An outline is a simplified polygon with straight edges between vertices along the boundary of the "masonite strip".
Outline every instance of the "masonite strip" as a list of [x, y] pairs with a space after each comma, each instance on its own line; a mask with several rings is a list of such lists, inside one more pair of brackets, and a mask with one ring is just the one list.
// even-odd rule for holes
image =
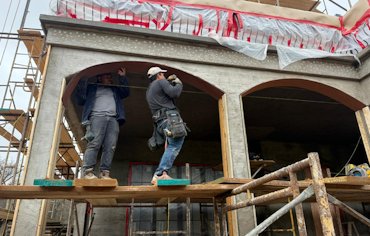
[[33, 185], [45, 187], [73, 187], [73, 180], [49, 179], [35, 179]]
[[159, 179], [157, 182], [157, 186], [159, 187], [164, 186], [183, 186], [190, 185], [190, 179]]

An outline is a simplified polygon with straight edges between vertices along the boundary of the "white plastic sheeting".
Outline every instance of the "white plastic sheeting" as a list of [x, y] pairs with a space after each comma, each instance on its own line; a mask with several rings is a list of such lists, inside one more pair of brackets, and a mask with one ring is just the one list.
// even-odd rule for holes
[[209, 33], [209, 37], [210, 37], [216, 40], [219, 44], [229, 48], [236, 51], [253, 58], [257, 60], [262, 60], [266, 59], [268, 46], [267, 44], [251, 43], [246, 42], [241, 40], [239, 40], [229, 37], [222, 37], [219, 35], [214, 31], [213, 31]]
[[366, 19], [355, 29], [345, 35], [342, 34], [342, 29], [327, 25], [307, 21], [291, 20], [283, 18], [269, 17], [265, 15], [251, 14], [247, 12], [236, 12], [232, 10], [202, 5], [191, 5], [179, 2], [170, 1], [166, 4], [152, 0], [141, 1], [133, 0], [54, 0], [53, 9], [56, 15], [65, 16], [73, 18], [105, 22], [187, 34], [213, 38], [222, 45], [256, 59], [265, 60], [268, 45], [273, 45], [277, 47], [281, 69], [293, 62], [307, 58], [320, 58], [330, 56], [355, 55], [365, 48], [370, 43], [370, 20]]
[[[300, 49], [289, 47], [278, 45], [276, 47], [278, 55], [279, 61], [279, 67], [283, 69], [284, 68], [290, 64], [291, 64], [300, 60], [311, 58], [315, 58], [334, 57], [341, 57], [344, 55], [342, 54], [325, 52], [325, 51], [313, 49]], [[346, 56], [354, 56], [355, 59], [358, 60], [353, 54], [349, 54]]]

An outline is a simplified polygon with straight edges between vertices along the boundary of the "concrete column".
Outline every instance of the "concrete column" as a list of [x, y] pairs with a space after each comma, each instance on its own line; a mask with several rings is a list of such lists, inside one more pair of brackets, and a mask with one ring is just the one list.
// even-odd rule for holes
[[[228, 93], [223, 95], [223, 96], [219, 103], [220, 111], [221, 132], [223, 159], [224, 171], [225, 177], [238, 178], [250, 178], [251, 176], [248, 153], [247, 140], [244, 119], [242, 99], [240, 94], [232, 93]], [[230, 230], [233, 233], [230, 235], [244, 235], [256, 226], [256, 222], [255, 207], [247, 207], [236, 211], [232, 211], [231, 216], [233, 223]], [[237, 201], [245, 200], [245, 194], [241, 194], [231, 199], [230, 203], [234, 203]]]
[[[30, 146], [28, 152], [28, 158], [25, 162], [25, 166], [23, 176], [23, 185], [33, 185], [34, 179], [47, 178], [45, 177], [53, 178], [55, 165], [55, 158], [58, 146], [60, 134], [60, 127], [63, 111], [63, 107], [61, 103], [61, 96], [64, 90], [65, 82], [65, 78], [56, 76], [54, 73], [50, 73], [50, 76], [43, 76], [43, 84], [41, 90], [33, 126], [33, 130], [31, 136]], [[42, 235], [44, 230], [48, 205], [46, 200], [19, 200], [17, 203], [12, 228], [12, 235], [18, 236], [31, 235]], [[58, 68], [57, 63], [50, 62], [52, 68]]]
[[363, 143], [369, 163], [370, 163], [370, 110], [368, 106], [367, 106], [360, 110], [356, 111], [356, 117], [361, 135]]

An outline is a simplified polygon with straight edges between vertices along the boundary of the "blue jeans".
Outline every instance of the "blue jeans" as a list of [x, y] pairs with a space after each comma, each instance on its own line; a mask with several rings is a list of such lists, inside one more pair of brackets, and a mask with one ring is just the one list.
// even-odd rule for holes
[[115, 117], [105, 116], [93, 116], [90, 118], [91, 124], [91, 130], [94, 134], [94, 139], [88, 143], [84, 156], [84, 160], [83, 169], [85, 170], [90, 168], [94, 168], [97, 162], [97, 155], [101, 147], [102, 149], [102, 153], [100, 165], [100, 171], [107, 170], [109, 171], [111, 169], [111, 165], [116, 147], [119, 131], [119, 126], [118, 122]]
[[[155, 175], [162, 175], [163, 171], [165, 171], [168, 173], [172, 166], [181, 149], [185, 139], [185, 135], [184, 137], [175, 138], [167, 137], [167, 147], [164, 152], [158, 167], [155, 172]], [[166, 127], [166, 123], [165, 121], [164, 127]]]

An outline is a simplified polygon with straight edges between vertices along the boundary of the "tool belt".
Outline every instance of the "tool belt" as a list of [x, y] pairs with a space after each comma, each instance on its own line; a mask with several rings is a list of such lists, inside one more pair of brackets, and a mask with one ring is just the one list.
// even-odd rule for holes
[[164, 130], [164, 132], [167, 137], [176, 138], [182, 137], [186, 136], [189, 131], [190, 133], [190, 130], [183, 121], [179, 112], [175, 109], [173, 109], [163, 108], [159, 110], [154, 114], [153, 114], [152, 118], [155, 124], [159, 124], [162, 122], [167, 121], [167, 126]]
[[152, 118], [154, 123], [156, 123], [156, 124], [163, 120], [167, 118], [166, 113], [166, 111], [170, 110], [167, 108], [163, 108], [159, 110], [153, 114]]
[[185, 122], [184, 123], [180, 115], [180, 113], [176, 110], [168, 110], [167, 112], [166, 110], [167, 123], [167, 127], [168, 128], [164, 129], [166, 137], [177, 138], [183, 137], [187, 135], [187, 131], [188, 129]]

